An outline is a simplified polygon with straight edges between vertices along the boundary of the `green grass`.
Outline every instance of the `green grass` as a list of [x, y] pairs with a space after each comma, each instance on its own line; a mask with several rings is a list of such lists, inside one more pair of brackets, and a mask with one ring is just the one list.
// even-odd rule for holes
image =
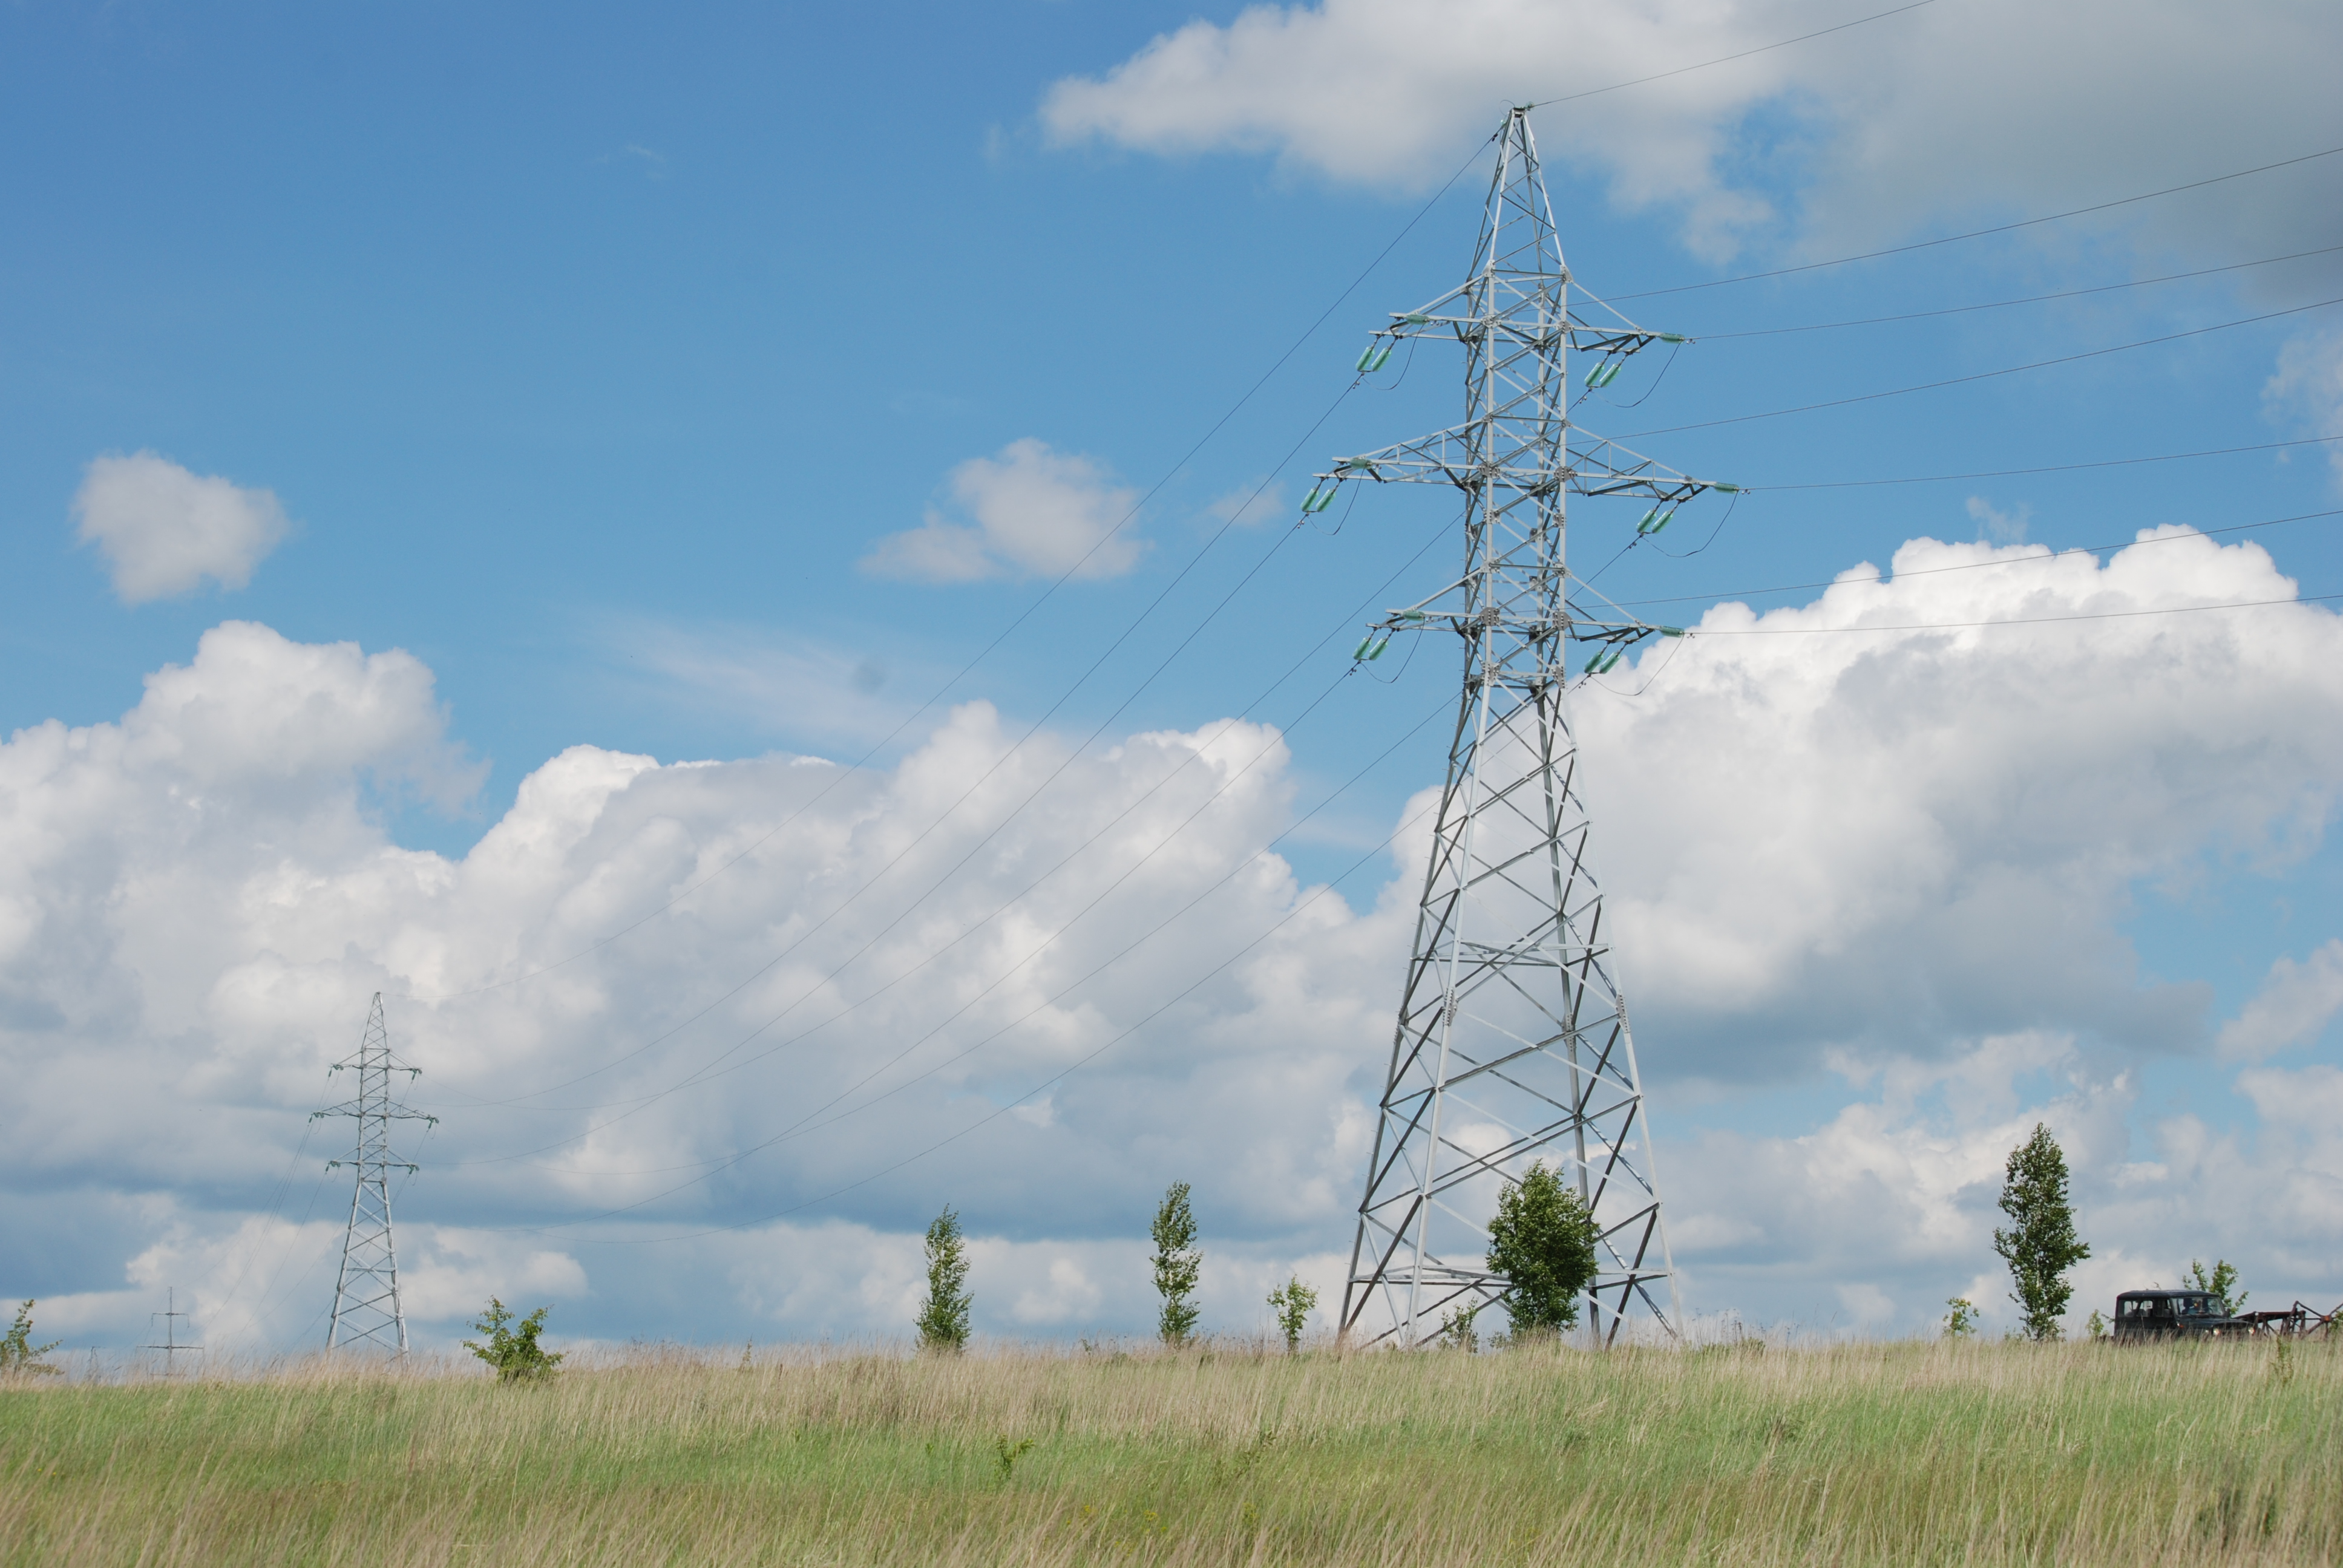
[[1892, 1344], [1816, 1349], [1279, 1356], [1223, 1348], [1168, 1357], [1003, 1352], [931, 1362], [872, 1356], [761, 1361], [652, 1353], [568, 1367], [549, 1387], [502, 1387], [443, 1368], [367, 1373], [311, 1366], [236, 1379], [104, 1387], [26, 1380], [0, 1386], [0, 1560], [9, 1563], [2333, 1563], [2343, 1554], [2343, 1352], [2313, 1343], [2157, 1347]]

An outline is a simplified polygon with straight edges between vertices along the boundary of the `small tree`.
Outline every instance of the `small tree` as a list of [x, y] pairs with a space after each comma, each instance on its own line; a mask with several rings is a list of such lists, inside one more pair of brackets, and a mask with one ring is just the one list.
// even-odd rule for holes
[[963, 1350], [969, 1336], [973, 1298], [964, 1287], [969, 1267], [962, 1231], [956, 1212], [948, 1205], [927, 1230], [925, 1238], [928, 1289], [916, 1323], [922, 1351], [954, 1354]]
[[57, 1347], [61, 1341], [35, 1346], [29, 1342], [33, 1325], [32, 1310], [36, 1302], [27, 1298], [15, 1313], [13, 1328], [0, 1340], [0, 1375], [57, 1375], [60, 1369], [47, 1364], [40, 1359]]
[[1966, 1298], [1950, 1298], [1946, 1303], [1949, 1310], [1944, 1323], [1944, 1337], [1956, 1340], [1973, 1337], [1976, 1332], [1978, 1317], [1975, 1304]]
[[1994, 1232], [1995, 1250], [2008, 1264], [2016, 1289], [2011, 1299], [2022, 1308], [2025, 1332], [2038, 1342], [2061, 1338], [2061, 1320], [2073, 1292], [2065, 1274], [2077, 1262], [2090, 1257], [2090, 1249], [2078, 1239], [2068, 1193], [2068, 1174], [2063, 1153], [2045, 1125], [2038, 1123], [2028, 1140], [2009, 1153], [1999, 1206], [2014, 1223]]
[[478, 1358], [495, 1369], [499, 1382], [548, 1381], [553, 1376], [565, 1354], [545, 1351], [538, 1341], [549, 1307], [541, 1307], [519, 1320], [493, 1295], [486, 1312], [471, 1327], [488, 1336], [486, 1344], [468, 1340], [462, 1343]]
[[2094, 1342], [2099, 1341], [2107, 1337], [2107, 1323], [2100, 1312], [2094, 1308], [2086, 1321], [2085, 1331], [2087, 1339]]
[[1477, 1352], [1481, 1347], [1476, 1323], [1483, 1303], [1477, 1303], [1443, 1313], [1437, 1334], [1437, 1342], [1444, 1348], [1460, 1350], [1469, 1354]]
[[1153, 1266], [1154, 1284], [1164, 1302], [1159, 1315], [1159, 1333], [1168, 1346], [1184, 1345], [1192, 1336], [1201, 1312], [1190, 1299], [1200, 1282], [1202, 1254], [1196, 1246], [1198, 1229], [1190, 1201], [1190, 1184], [1177, 1181], [1169, 1188], [1154, 1219], [1151, 1232], [1156, 1250]]
[[2236, 1289], [2239, 1276], [2237, 1269], [2225, 1260], [2217, 1260], [2209, 1276], [2199, 1260], [2191, 1260], [2190, 1271], [2196, 1288], [2208, 1292], [2216, 1298], [2223, 1315], [2235, 1317], [2243, 1311], [2249, 1293]]
[[1503, 1302], [1514, 1334], [1563, 1331], [1576, 1326], [1579, 1297], [1596, 1277], [1598, 1232], [1593, 1214], [1581, 1196], [1564, 1183], [1560, 1174], [1534, 1161], [1523, 1180], [1500, 1192], [1497, 1211], [1489, 1227], [1488, 1267], [1510, 1283]]
[[1317, 1293], [1314, 1289], [1300, 1282], [1297, 1276], [1291, 1276], [1287, 1283], [1272, 1291], [1266, 1299], [1284, 1338], [1288, 1353], [1298, 1351], [1300, 1339], [1306, 1327], [1308, 1315], [1316, 1304]]

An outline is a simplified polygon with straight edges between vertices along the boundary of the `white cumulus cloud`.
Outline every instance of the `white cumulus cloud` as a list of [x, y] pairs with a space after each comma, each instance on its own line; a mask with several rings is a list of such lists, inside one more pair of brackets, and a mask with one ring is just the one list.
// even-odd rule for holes
[[2237, 1018], [2223, 1027], [2218, 1042], [2222, 1056], [2260, 1060], [2282, 1050], [2314, 1040], [2343, 1007], [2343, 939], [2331, 940], [2301, 962], [2284, 955], [2275, 961], [2261, 989]]
[[1030, 437], [1011, 443], [994, 457], [970, 459], [950, 476], [952, 497], [973, 522], [961, 524], [932, 510], [920, 528], [882, 537], [860, 564], [875, 575], [952, 583], [1021, 574], [1101, 578], [1121, 575], [1138, 563], [1144, 547], [1125, 529], [1138, 493], [1114, 484], [1094, 458], [1060, 452]]
[[2314, 849], [2343, 789], [2343, 622], [2321, 607], [2283, 602], [2232, 611], [2201, 607], [2292, 599], [2296, 588], [2261, 548], [2160, 528], [2102, 563], [2089, 553], [1915, 539], [1895, 553], [1890, 577], [1852, 570], [1815, 602], [1760, 613], [1733, 603], [1708, 610], [1687, 642], [1654, 648], [1582, 704], [1579, 726], [1629, 989], [1645, 1027], [1668, 1039], [1686, 1070], [1741, 1079], [1813, 1070], [1835, 1048], [1901, 1050], [2046, 1026], [2131, 1049], [2180, 1052], [2210, 1044], [2209, 990], [2190, 980], [2147, 987], [2117, 927], [2144, 889], [2189, 887], [2229, 861], [2276, 871]]
[[[2265, 410], [2306, 435], [2343, 437], [2343, 330], [2298, 334], [2281, 347], [2277, 369], [2263, 387]], [[2328, 447], [2328, 460], [2338, 486], [2343, 486], [2343, 439]]]
[[[811, 757], [675, 764], [580, 745], [533, 771], [506, 815], [461, 859], [399, 848], [367, 805], [370, 779], [454, 799], [470, 784], [417, 661], [227, 624], [116, 723], [23, 729], [0, 749], [0, 1186], [63, 1277], [0, 1284], [48, 1298], [88, 1334], [143, 1328], [146, 1294], [176, 1282], [227, 1332], [297, 1339], [329, 1292], [333, 1196], [306, 1123], [378, 990], [434, 1129], [398, 1209], [415, 1251], [419, 1336], [444, 1343], [498, 1281], [553, 1301], [565, 1333], [900, 1333], [926, 1221], [951, 1202], [975, 1237], [980, 1332], [1071, 1334], [1146, 1326], [1145, 1221], [1168, 1181], [1195, 1183], [1212, 1327], [1263, 1327], [1262, 1292], [1297, 1268], [1335, 1303], [1427, 832], [1417, 820], [1357, 902], [1302, 883], [1268, 844], [1294, 820], [1296, 774], [1275, 730], [1219, 719], [1081, 752], [1048, 731], [1018, 748], [989, 706], [963, 706], [892, 769], [851, 771]], [[2260, 548], [2160, 529], [2111, 558], [1919, 539], [1809, 602], [1766, 613], [1725, 605], [1581, 701], [1577, 734], [1692, 1305], [1865, 1328], [1926, 1322], [1980, 1276], [1999, 1159], [2036, 1117], [2069, 1141], [2102, 1285], [2216, 1248], [2309, 1287], [2330, 1282], [2342, 1163], [2318, 1118], [2333, 1069], [2251, 1067], [2236, 1081], [2259, 1128], [2213, 1135], [2211, 1118], [2167, 1117], [2135, 1134], [2140, 1065], [2213, 1045], [2204, 987], [2143, 982], [2122, 931], [2141, 901], [2293, 865], [2326, 828], [2343, 774], [2343, 631], [2317, 606], [2188, 609], [2292, 594]], [[1804, 1134], [1691, 1134], [1700, 1081], [1837, 1085]]]
[[290, 526], [276, 496], [270, 490], [240, 487], [223, 477], [200, 476], [149, 450], [128, 456], [105, 455], [91, 461], [72, 505], [81, 541], [95, 544], [107, 557], [116, 594], [132, 605], [190, 592], [208, 578], [226, 589], [245, 587], [256, 565], [282, 540]]
[[[2307, 0], [2249, 0], [2214, 11], [2179, 0], [2086, 0], [2048, 8], [2008, 0], [1939, 5], [1543, 111], [1539, 123], [1546, 158], [1605, 179], [1619, 206], [1675, 208], [1694, 247], [1718, 256], [1786, 216], [1813, 238], [1876, 236], [1956, 211], [2039, 210], [2100, 200], [2336, 146], [2343, 114], [2330, 87], [2343, 48], [2328, 8]], [[1164, 153], [1256, 152], [1348, 182], [1418, 185], [1443, 177], [1495, 124], [1503, 107], [1634, 80], [1812, 34], [1826, 18], [1791, 0], [1323, 0], [1318, 5], [1252, 5], [1229, 22], [1188, 21], [1101, 75], [1061, 79], [1046, 95], [1041, 116], [1053, 136]], [[2321, 166], [2197, 197], [2157, 233], [2167, 242], [2215, 234], [2270, 254], [2307, 247], [2343, 185], [2343, 172]], [[2224, 106], [2249, 98], [2257, 112], [2237, 116]]]

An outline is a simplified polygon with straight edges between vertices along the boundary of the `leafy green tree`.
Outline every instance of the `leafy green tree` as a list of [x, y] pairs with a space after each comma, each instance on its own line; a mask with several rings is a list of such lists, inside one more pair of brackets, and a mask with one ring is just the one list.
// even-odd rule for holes
[[2209, 1276], [2199, 1260], [2191, 1260], [2190, 1271], [2195, 1288], [2211, 1293], [2219, 1304], [2222, 1315], [2236, 1316], [2243, 1311], [2249, 1293], [2236, 1289], [2239, 1276], [2237, 1269], [2225, 1260], [2217, 1260]]
[[1469, 1354], [1477, 1352], [1481, 1347], [1476, 1323], [1483, 1303], [1476, 1303], [1472, 1306], [1443, 1313], [1437, 1335], [1437, 1342], [1444, 1348], [1460, 1350]]
[[486, 1312], [470, 1326], [487, 1336], [486, 1344], [468, 1340], [462, 1343], [478, 1358], [495, 1369], [499, 1382], [540, 1382], [551, 1379], [565, 1354], [546, 1351], [538, 1342], [549, 1307], [542, 1307], [518, 1320], [498, 1299], [492, 1296]]
[[1507, 1281], [1511, 1288], [1503, 1299], [1514, 1334], [1564, 1331], [1576, 1326], [1579, 1297], [1591, 1285], [1596, 1274], [1598, 1231], [1593, 1214], [1581, 1196], [1540, 1161], [1515, 1184], [1510, 1184], [1500, 1193], [1497, 1211], [1489, 1227], [1488, 1268]]
[[928, 1291], [916, 1323], [922, 1350], [942, 1353], [957, 1353], [965, 1348], [969, 1334], [973, 1296], [964, 1288], [969, 1267], [963, 1233], [956, 1212], [948, 1205], [928, 1228], [925, 1238]]
[[2011, 1300], [2022, 1308], [2025, 1333], [2039, 1342], [2061, 1338], [2061, 1321], [2073, 1292], [2065, 1275], [2077, 1262], [2090, 1257], [2090, 1249], [2078, 1239], [2068, 1193], [2068, 1173], [2062, 1151], [2045, 1124], [2037, 1123], [2030, 1138], [2009, 1153], [1999, 1206], [2014, 1223], [1994, 1232], [1994, 1248], [2009, 1266], [2015, 1288]]
[[2087, 1340], [2097, 1341], [2106, 1338], [2107, 1330], [2106, 1320], [2095, 1308], [2087, 1319], [2085, 1329]]
[[1945, 1337], [1952, 1339], [1963, 1339], [1974, 1336], [1977, 1329], [1978, 1316], [1975, 1304], [1966, 1298], [1951, 1298], [1946, 1302], [1949, 1311], [1944, 1323]]
[[30, 1343], [33, 1323], [32, 1310], [36, 1302], [29, 1298], [23, 1302], [15, 1315], [13, 1327], [0, 1341], [0, 1375], [57, 1375], [60, 1370], [40, 1360], [59, 1345], [62, 1341], [36, 1346]]
[[1297, 1276], [1291, 1276], [1287, 1283], [1272, 1290], [1266, 1298], [1291, 1353], [1296, 1352], [1309, 1315], [1318, 1301], [1314, 1289], [1300, 1282]]
[[1190, 1341], [1201, 1312], [1190, 1300], [1200, 1282], [1202, 1253], [1196, 1247], [1199, 1231], [1190, 1201], [1191, 1188], [1187, 1182], [1175, 1182], [1169, 1188], [1154, 1219], [1151, 1232], [1156, 1250], [1153, 1266], [1154, 1283], [1163, 1302], [1159, 1316], [1159, 1332], [1165, 1344], [1178, 1348]]

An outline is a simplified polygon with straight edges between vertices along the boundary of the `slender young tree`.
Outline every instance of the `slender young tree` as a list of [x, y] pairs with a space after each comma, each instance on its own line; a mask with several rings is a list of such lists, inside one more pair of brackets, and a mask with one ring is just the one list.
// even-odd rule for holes
[[2237, 1316], [2243, 1311], [2249, 1293], [2237, 1289], [2238, 1272], [2227, 1260], [2217, 1260], [2209, 1275], [2199, 1260], [2191, 1260], [2190, 1271], [2196, 1288], [2207, 1292], [2216, 1298], [2225, 1316]]
[[966, 1347], [973, 1298], [964, 1287], [969, 1267], [962, 1231], [956, 1212], [948, 1205], [928, 1228], [925, 1238], [928, 1287], [916, 1324], [922, 1351], [941, 1353], [957, 1353]]
[[1993, 1246], [2009, 1267], [2015, 1287], [2011, 1300], [2023, 1310], [2025, 1332], [2038, 1342], [2062, 1338], [2061, 1321], [2074, 1290], [2065, 1276], [2074, 1264], [2090, 1257], [2090, 1249], [2078, 1239], [2068, 1193], [2068, 1172], [2062, 1151], [2045, 1124], [2038, 1123], [2028, 1140], [2009, 1153], [1999, 1206], [2013, 1222], [2007, 1229], [1996, 1229]]
[[1190, 1300], [1200, 1281], [1202, 1252], [1197, 1249], [1198, 1229], [1190, 1201], [1190, 1184], [1177, 1181], [1169, 1188], [1151, 1225], [1151, 1235], [1156, 1250], [1153, 1266], [1154, 1284], [1164, 1301], [1159, 1315], [1159, 1332], [1165, 1344], [1177, 1348], [1190, 1341], [1201, 1312]]
[[1267, 1303], [1272, 1312], [1290, 1354], [1297, 1352], [1302, 1336], [1306, 1329], [1308, 1318], [1317, 1302], [1317, 1293], [1313, 1288], [1299, 1281], [1298, 1276], [1291, 1276], [1286, 1283], [1272, 1290], [1267, 1296]]
[[1562, 1332], [1576, 1326], [1579, 1298], [1595, 1278], [1599, 1233], [1592, 1212], [1578, 1193], [1564, 1182], [1559, 1173], [1538, 1161], [1518, 1183], [1511, 1183], [1500, 1193], [1497, 1212], [1489, 1226], [1488, 1268], [1510, 1282], [1503, 1302], [1514, 1334]]

